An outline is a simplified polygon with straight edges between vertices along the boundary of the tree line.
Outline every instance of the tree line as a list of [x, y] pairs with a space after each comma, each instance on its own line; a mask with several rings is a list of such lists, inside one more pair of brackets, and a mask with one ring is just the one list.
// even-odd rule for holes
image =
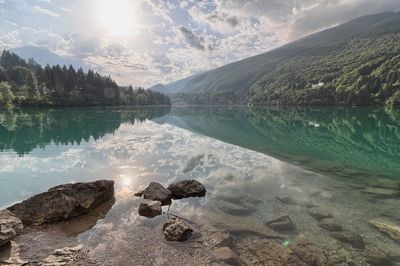
[[24, 60], [17, 55], [5, 49], [0, 56], [0, 107], [25, 106], [96, 106], [103, 105], [107, 106], [118, 105], [170, 105], [170, 99], [164, 94], [139, 87], [133, 88], [131, 84], [127, 87], [121, 87], [109, 76], [103, 76], [96, 72], [90, 69], [86, 72], [81, 68], [75, 70], [73, 66], [47, 65], [44, 68], [32, 59]]

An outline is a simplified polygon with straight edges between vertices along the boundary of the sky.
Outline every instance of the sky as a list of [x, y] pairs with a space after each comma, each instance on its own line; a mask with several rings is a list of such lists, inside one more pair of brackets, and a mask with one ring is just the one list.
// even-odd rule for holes
[[103, 74], [109, 75], [121, 85], [150, 86], [159, 83], [168, 83], [208, 69], [212, 69], [225, 64], [268, 51], [281, 45], [314, 32], [340, 24], [363, 15], [400, 10], [400, 0], [196, 0], [33, 0], [0, 0], [0, 49], [8, 49], [26, 46], [35, 46], [45, 48], [62, 56], [71, 57]]

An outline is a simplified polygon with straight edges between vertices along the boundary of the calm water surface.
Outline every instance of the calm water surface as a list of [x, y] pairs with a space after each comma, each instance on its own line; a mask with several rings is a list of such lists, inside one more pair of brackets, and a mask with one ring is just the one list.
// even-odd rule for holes
[[[360, 265], [367, 265], [364, 251], [338, 240], [319, 227], [316, 220], [309, 215], [311, 204], [327, 210], [344, 229], [360, 235], [366, 244], [385, 250], [394, 264], [400, 257], [400, 246], [396, 239], [376, 229], [369, 220], [378, 219], [399, 227], [400, 221], [400, 113], [378, 109], [356, 108], [333, 108], [317, 109], [289, 108], [260, 110], [241, 107], [156, 107], [150, 108], [103, 108], [25, 109], [20, 111], [0, 113], [0, 207], [4, 207], [62, 183], [103, 179], [116, 179], [116, 202], [104, 219], [98, 221], [94, 227], [78, 236], [78, 241], [91, 248], [93, 257], [100, 257], [106, 250], [110, 254], [104, 260], [115, 264], [118, 256], [123, 263], [132, 250], [122, 248], [133, 244], [139, 258], [144, 254], [152, 260], [148, 264], [163, 264], [163, 251], [150, 251], [144, 247], [154, 246], [159, 234], [148, 233], [148, 225], [156, 226], [164, 221], [164, 216], [149, 220], [136, 215], [139, 200], [132, 194], [154, 180], [166, 185], [176, 180], [193, 178], [205, 183], [208, 192], [206, 198], [175, 201], [171, 207], [171, 212], [187, 218], [199, 225], [217, 228], [234, 228], [233, 233], [245, 230], [271, 236], [277, 233], [265, 226], [265, 222], [281, 215], [289, 215], [296, 226], [296, 232], [277, 234], [281, 238], [290, 240], [302, 235], [330, 254], [345, 254], [340, 257], [327, 255], [332, 263], [346, 265], [352, 261]], [[235, 249], [247, 264], [252, 264], [245, 253], [252, 245], [238, 239]], [[140, 233], [144, 231], [151, 235], [146, 241]], [[290, 197], [290, 203], [281, 200]], [[104, 246], [106, 242], [115, 249]]]

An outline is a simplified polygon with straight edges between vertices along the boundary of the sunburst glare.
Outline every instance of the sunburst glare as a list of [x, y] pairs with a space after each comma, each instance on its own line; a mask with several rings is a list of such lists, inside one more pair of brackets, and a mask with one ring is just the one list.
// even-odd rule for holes
[[101, 24], [104, 28], [106, 30], [106, 34], [117, 37], [125, 37], [130, 35], [133, 31], [134, 26], [135, 22], [135, 10], [133, 2], [128, 0], [102, 0], [101, 7], [100, 17], [99, 17]]

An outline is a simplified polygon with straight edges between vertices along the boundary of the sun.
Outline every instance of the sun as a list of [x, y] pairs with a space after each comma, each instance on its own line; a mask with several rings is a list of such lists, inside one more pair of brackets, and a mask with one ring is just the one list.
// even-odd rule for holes
[[119, 37], [124, 37], [129, 35], [133, 32], [135, 14], [134, 10], [133, 1], [125, 0], [102, 0], [101, 4], [100, 17], [100, 21], [105, 30], [108, 35]]

